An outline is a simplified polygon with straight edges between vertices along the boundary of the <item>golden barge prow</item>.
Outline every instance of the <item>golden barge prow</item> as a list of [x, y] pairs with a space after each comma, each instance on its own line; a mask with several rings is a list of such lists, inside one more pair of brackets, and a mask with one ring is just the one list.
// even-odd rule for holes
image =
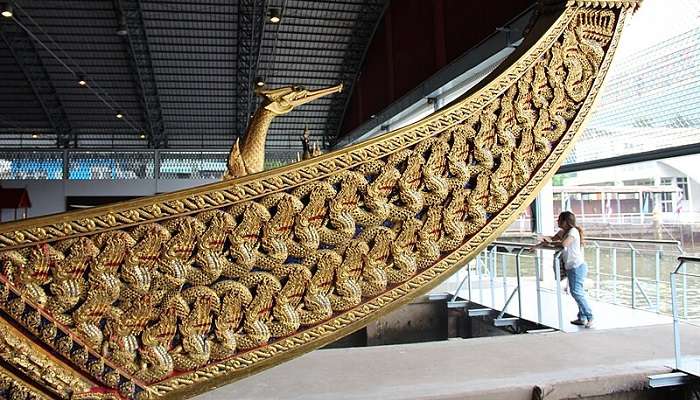
[[[554, 174], [590, 111], [617, 46], [626, 17], [639, 5], [635, 0], [549, 2], [543, 0], [526, 40], [503, 66], [463, 98], [419, 122], [356, 145], [281, 168], [257, 173], [262, 154], [243, 147], [232, 151], [230, 175], [241, 177], [187, 190], [90, 209], [0, 225], [0, 391], [11, 398], [118, 399], [182, 398], [200, 393], [283, 362], [345, 336], [436, 286], [489, 244], [531, 202], [541, 186]], [[295, 88], [286, 88], [275, 94], [289, 95]]]

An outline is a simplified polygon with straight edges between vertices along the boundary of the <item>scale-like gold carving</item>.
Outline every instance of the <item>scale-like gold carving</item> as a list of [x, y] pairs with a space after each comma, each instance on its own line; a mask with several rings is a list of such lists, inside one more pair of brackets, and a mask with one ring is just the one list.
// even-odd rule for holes
[[[189, 190], [95, 209], [0, 225], [0, 309], [27, 332], [39, 352], [53, 348], [61, 363], [92, 379], [88, 391], [81, 381], [59, 381], [72, 386], [75, 398], [145, 398], [190, 395], [269, 367], [342, 337], [425, 292], [453, 273], [501, 232], [532, 199], [541, 185], [554, 173], [588, 113], [616, 48], [623, 21], [634, 2], [606, 2], [585, 8], [571, 3], [543, 36], [497, 77], [469, 96], [418, 123], [346, 149], [282, 168]], [[252, 162], [244, 161], [245, 173], [253, 172]], [[241, 158], [261, 161], [262, 153]], [[27, 373], [39, 385], [51, 385]]]

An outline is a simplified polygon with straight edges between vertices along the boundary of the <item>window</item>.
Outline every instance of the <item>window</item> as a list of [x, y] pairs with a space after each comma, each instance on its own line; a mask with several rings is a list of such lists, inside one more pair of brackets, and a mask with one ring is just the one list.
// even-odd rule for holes
[[654, 183], [653, 179], [649, 178], [645, 178], [647, 179], [643, 179], [627, 180], [623, 181], [623, 185], [628, 186], [650, 186], [654, 184]]
[[677, 177], [676, 180], [676, 184], [681, 190], [683, 195], [682, 200], [686, 200], [689, 199], [689, 194], [688, 181], [687, 177]]
[[665, 193], [661, 193], [661, 199], [660, 203], [661, 203], [662, 212], [673, 212], [672, 194], [667, 192], [663, 192]]

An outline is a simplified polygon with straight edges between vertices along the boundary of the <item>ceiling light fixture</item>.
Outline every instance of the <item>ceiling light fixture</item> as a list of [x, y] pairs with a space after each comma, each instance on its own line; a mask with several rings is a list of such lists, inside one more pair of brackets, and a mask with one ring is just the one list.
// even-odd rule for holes
[[118, 16], [119, 24], [116, 33], [119, 36], [126, 36], [128, 33], [128, 28], [126, 18], [123, 13]]
[[120, 119], [124, 117], [123, 116], [122, 112], [118, 111], [116, 114], [116, 118]]
[[272, 23], [279, 23], [281, 20], [281, 12], [280, 8], [276, 7], [270, 7], [268, 13], [269, 21]]
[[82, 76], [80, 76], [78, 82], [79, 85], [81, 86], [85, 86], [87, 83], [86, 79]]
[[39, 136], [39, 134], [37, 133], [33, 133], [32, 136], [32, 138], [38, 138]]
[[146, 135], [142, 133], [141, 132], [140, 137], [141, 139], [145, 139], [146, 137]]
[[0, 3], [0, 13], [3, 17], [8, 18], [14, 17], [13, 16], [13, 9], [11, 4], [3, 2], [4, 3]]
[[255, 81], [255, 86], [259, 87], [263, 87], [265, 84], [264, 80], [260, 77], [257, 77]]

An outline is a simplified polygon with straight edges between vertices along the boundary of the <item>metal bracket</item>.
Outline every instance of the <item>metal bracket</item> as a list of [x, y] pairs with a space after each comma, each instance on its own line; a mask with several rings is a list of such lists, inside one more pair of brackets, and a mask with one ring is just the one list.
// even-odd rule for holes
[[471, 317], [476, 317], [489, 316], [495, 314], [495, 310], [493, 310], [489, 308], [476, 308], [472, 309], [468, 309], [468, 316]]
[[448, 301], [447, 304], [447, 308], [450, 309], [463, 309], [468, 307], [469, 303], [469, 301]]
[[677, 386], [685, 385], [694, 379], [691, 376], [685, 373], [681, 372], [673, 372], [664, 374], [652, 375], [648, 377], [647, 386], [650, 388], [657, 388]]
[[519, 324], [520, 318], [516, 317], [508, 317], [504, 318], [498, 318], [493, 321], [495, 327], [501, 327], [510, 326], [514, 328]]
[[432, 293], [428, 294], [428, 300], [433, 301], [439, 301], [451, 299], [452, 295], [446, 292], [440, 292], [438, 293]]

